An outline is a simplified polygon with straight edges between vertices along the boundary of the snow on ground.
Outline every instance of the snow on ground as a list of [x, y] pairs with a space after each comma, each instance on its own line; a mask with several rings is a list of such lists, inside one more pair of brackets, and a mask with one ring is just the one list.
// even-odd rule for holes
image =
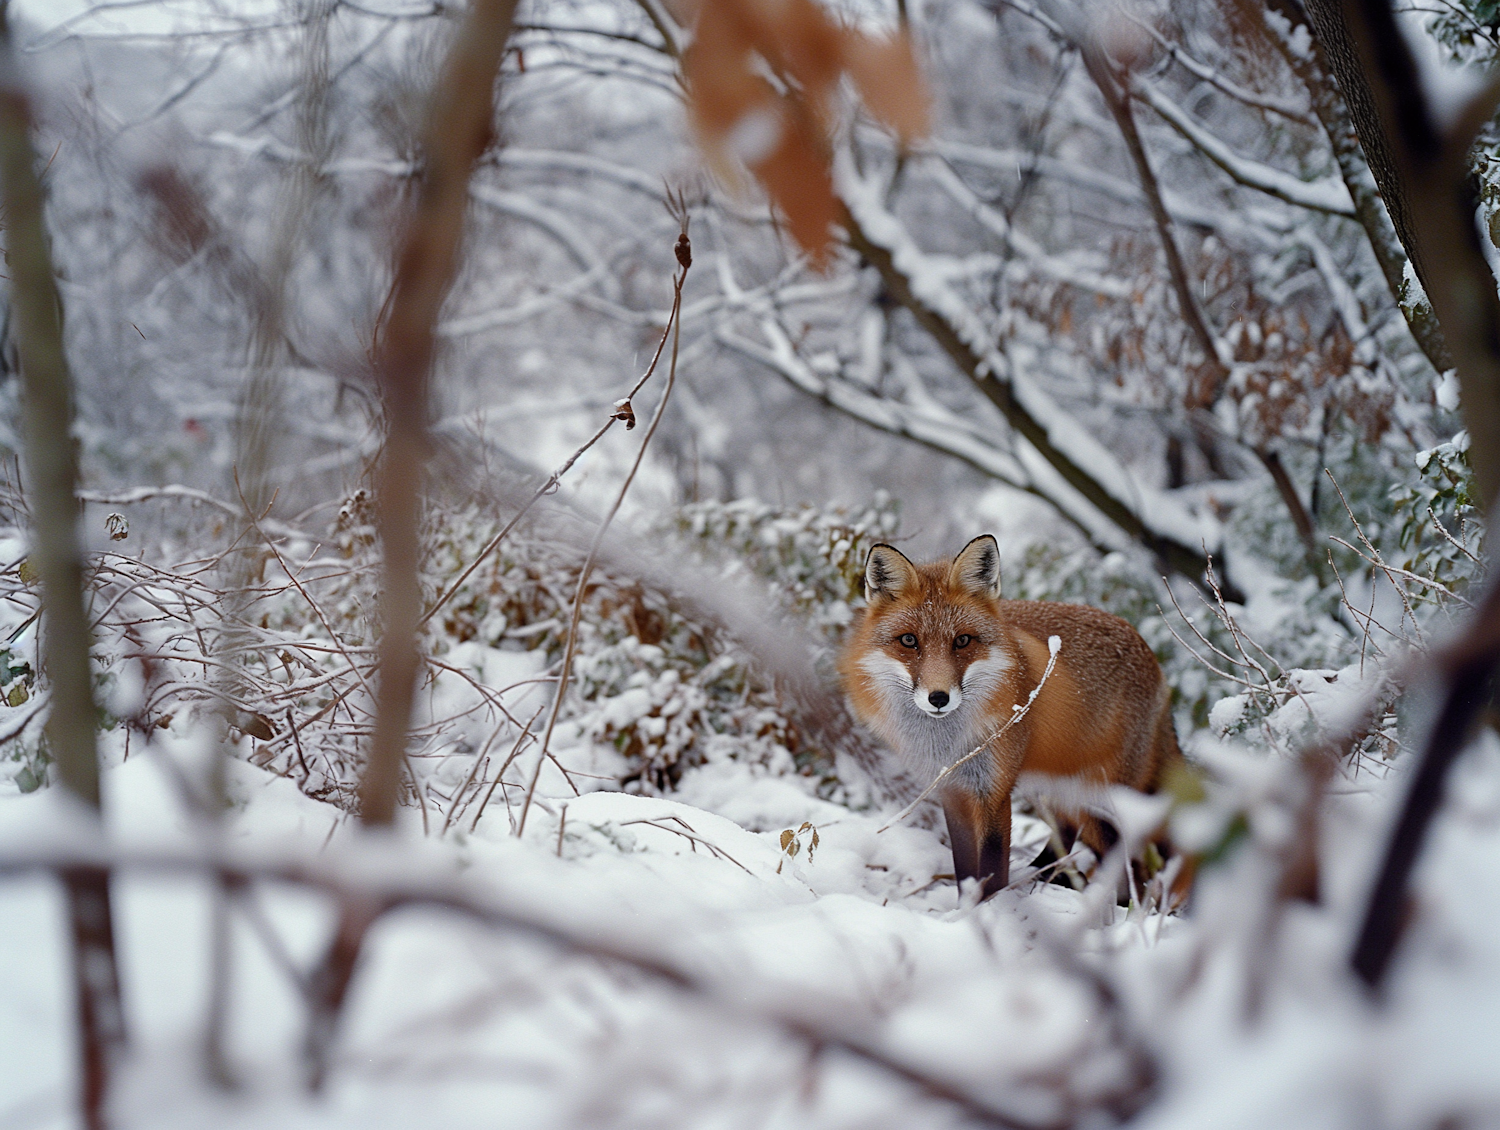
[[[208, 982], [209, 897], [202, 881], [178, 875], [134, 873], [116, 888], [119, 940], [135, 1052], [117, 1097], [119, 1127], [331, 1128], [550, 1126], [944, 1126], [968, 1124], [956, 1109], [837, 1049], [819, 1055], [767, 1015], [830, 1027], [1028, 1122], [1047, 1123], [1120, 1087], [1129, 1074], [1130, 1031], [1161, 1063], [1160, 1098], [1137, 1117], [1149, 1127], [1306, 1127], [1500, 1125], [1500, 946], [1494, 926], [1500, 888], [1500, 741], [1492, 737], [1466, 756], [1448, 810], [1420, 871], [1417, 915], [1385, 1008], [1368, 1002], [1343, 973], [1353, 923], [1399, 782], [1362, 775], [1340, 787], [1327, 823], [1327, 905], [1292, 908], [1278, 937], [1258, 948], [1244, 912], [1262, 857], [1244, 850], [1206, 876], [1192, 917], [1142, 916], [1058, 886], [1019, 886], [980, 906], [960, 906], [946, 849], [934, 831], [817, 799], [797, 779], [725, 759], [689, 771], [674, 799], [552, 789], [517, 840], [498, 805], [470, 833], [423, 837], [419, 814], [406, 809], [394, 843], [378, 842], [286, 779], [233, 760], [225, 839], [240, 854], [307, 855], [410, 875], [456, 876], [500, 903], [625, 951], [654, 954], [715, 991], [702, 997], [642, 974], [434, 909], [401, 909], [374, 929], [323, 1095], [309, 1099], [300, 1086], [301, 1007], [283, 972], [244, 916], [235, 917], [231, 1057], [242, 1087], [227, 1095], [199, 1083], [198, 1045]], [[0, 1128], [26, 1130], [69, 1126], [73, 1083], [61, 900], [50, 880], [11, 877], [0, 891]], [[105, 774], [112, 837], [123, 851], [184, 849], [200, 835], [155, 753], [136, 752]], [[262, 883], [254, 901], [295, 963], [305, 970], [331, 931], [332, 909], [320, 894]], [[0, 852], [26, 847], [63, 822], [59, 789], [0, 797]], [[1123, 1000], [1123, 1027], [1112, 1021], [1078, 962], [1102, 975]], [[1267, 970], [1259, 1018], [1249, 1016], [1247, 969]], [[1016, 865], [1039, 848], [1038, 826], [1020, 821]], [[189, 737], [164, 735], [162, 748], [186, 763], [195, 755]]]

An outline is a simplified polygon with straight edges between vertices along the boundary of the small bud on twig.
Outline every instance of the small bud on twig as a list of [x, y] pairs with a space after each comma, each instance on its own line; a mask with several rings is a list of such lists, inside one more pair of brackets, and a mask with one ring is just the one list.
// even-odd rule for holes
[[690, 269], [692, 261], [691, 241], [685, 231], [679, 235], [674, 249], [677, 260], [684, 270]]

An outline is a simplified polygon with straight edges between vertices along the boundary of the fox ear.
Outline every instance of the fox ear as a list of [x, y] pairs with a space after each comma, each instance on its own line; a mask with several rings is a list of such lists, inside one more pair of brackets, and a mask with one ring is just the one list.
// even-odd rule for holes
[[879, 544], [870, 549], [864, 573], [865, 600], [872, 602], [878, 594], [895, 599], [918, 581], [917, 568], [899, 551], [888, 544]]
[[1000, 598], [1000, 579], [998, 545], [993, 535], [986, 534], [973, 539], [958, 555], [950, 567], [948, 581], [950, 586], [977, 596]]

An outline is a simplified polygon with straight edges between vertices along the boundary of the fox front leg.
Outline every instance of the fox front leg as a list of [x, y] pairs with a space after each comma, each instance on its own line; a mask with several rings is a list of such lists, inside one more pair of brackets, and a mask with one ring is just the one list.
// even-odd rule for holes
[[1011, 811], [1009, 791], [981, 797], [963, 790], [945, 791], [942, 800], [954, 861], [955, 876], [960, 884], [966, 879], [981, 879], [983, 884], [981, 898], [985, 900], [1008, 884]]

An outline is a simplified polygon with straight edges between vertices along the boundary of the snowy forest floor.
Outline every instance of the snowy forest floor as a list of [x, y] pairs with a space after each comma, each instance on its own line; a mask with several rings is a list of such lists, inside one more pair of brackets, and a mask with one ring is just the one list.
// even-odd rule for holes
[[[1133, 1121], [1156, 1127], [1500, 1126], [1500, 1075], [1494, 1071], [1494, 1018], [1500, 999], [1500, 742], [1491, 735], [1469, 752], [1416, 883], [1416, 910], [1384, 1008], [1373, 1007], [1347, 974], [1346, 952], [1395, 785], [1365, 774], [1338, 787], [1324, 832], [1325, 905], [1293, 908], [1270, 938], [1254, 924], [1256, 851], [1241, 851], [1204, 875], [1189, 916], [1144, 915], [1056, 885], [1022, 882], [985, 904], [962, 906], [936, 833], [816, 798], [802, 777], [719, 759], [687, 771], [673, 798], [552, 789], [519, 840], [498, 806], [470, 834], [424, 837], [415, 809], [392, 840], [372, 842], [340, 809], [305, 796], [291, 780], [232, 758], [227, 850], [241, 859], [311, 858], [383, 877], [443, 877], [582, 939], [648, 955], [713, 988], [707, 995], [437, 909], [403, 909], [378, 924], [363, 958], [324, 1094], [310, 1099], [300, 1083], [301, 1004], [283, 963], [305, 969], [333, 927], [330, 900], [275, 882], [255, 884], [233, 920], [229, 1055], [241, 1085], [228, 1093], [198, 1081], [209, 979], [209, 889], [201, 879], [141, 870], [117, 885], [117, 922], [133, 1051], [115, 1103], [119, 1127], [834, 1126], [974, 1125], [968, 1113], [836, 1048], [821, 1053], [777, 1018], [851, 1036], [1024, 1126], [1070, 1125], [1150, 1064], [1149, 1103]], [[74, 1084], [63, 902], [52, 879], [5, 878], [0, 888], [0, 1126], [13, 1130], [70, 1126]], [[105, 782], [114, 851], [141, 858], [200, 848], [203, 830], [181, 804], [162, 758], [193, 758], [193, 737], [167, 732], [155, 751], [111, 756]], [[60, 789], [0, 797], [0, 852], [26, 851], [67, 820]], [[1019, 820], [1016, 865], [1040, 849], [1042, 826]], [[1252, 837], [1277, 836], [1269, 810]]]

